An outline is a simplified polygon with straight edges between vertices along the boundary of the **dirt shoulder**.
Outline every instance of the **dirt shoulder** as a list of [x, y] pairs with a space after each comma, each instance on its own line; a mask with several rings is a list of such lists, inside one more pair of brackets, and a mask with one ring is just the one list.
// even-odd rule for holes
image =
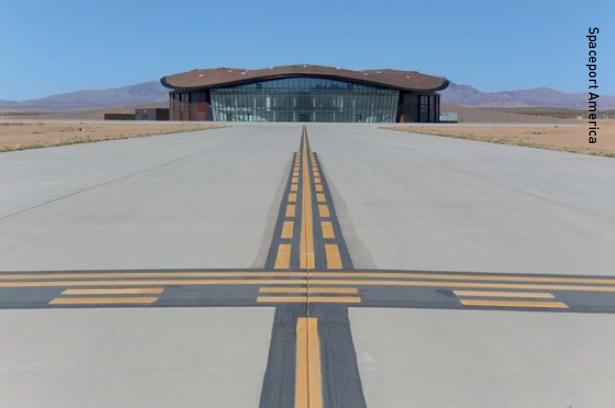
[[585, 122], [580, 122], [576, 125], [528, 125], [524, 126], [518, 125], [476, 125], [472, 124], [454, 125], [437, 125], [425, 126], [415, 125], [386, 127], [393, 130], [489, 142], [579, 153], [611, 157], [615, 157], [615, 120], [600, 120], [600, 131], [597, 144], [588, 144], [587, 127]]
[[13, 121], [0, 122], [0, 152], [57, 146], [79, 143], [83, 143], [157, 135], [218, 128], [224, 126], [213, 124], [209, 125], [182, 123], [131, 123], [77, 122], [73, 123], [48, 121], [41, 122]]

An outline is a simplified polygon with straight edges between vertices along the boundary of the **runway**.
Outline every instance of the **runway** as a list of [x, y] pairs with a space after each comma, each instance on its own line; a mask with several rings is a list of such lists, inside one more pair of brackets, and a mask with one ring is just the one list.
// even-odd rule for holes
[[[607, 382], [615, 373], [606, 362], [615, 357], [615, 349], [608, 340], [615, 331], [615, 251], [615, 189], [615, 162], [611, 159], [403, 133], [368, 125], [256, 124], [191, 133], [1, 154], [0, 161], [0, 309], [0, 333], [11, 340], [0, 354], [0, 382], [10, 385], [0, 398], [7, 406], [145, 406], [376, 407], [613, 406], [615, 394]], [[76, 355], [88, 355], [89, 364], [64, 365]], [[131, 354], [117, 349], [144, 343], [148, 345]], [[246, 384], [245, 392], [234, 392], [232, 383]]]

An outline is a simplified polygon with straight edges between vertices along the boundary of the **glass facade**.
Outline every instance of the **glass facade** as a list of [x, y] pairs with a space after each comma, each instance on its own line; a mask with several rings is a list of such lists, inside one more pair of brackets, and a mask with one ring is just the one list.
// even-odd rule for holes
[[437, 122], [439, 117], [439, 95], [419, 95], [419, 122]]
[[211, 89], [210, 92], [213, 121], [237, 121], [308, 122], [395, 122], [400, 91], [342, 81], [310, 77], [298, 77], [257, 82], [241, 85]]

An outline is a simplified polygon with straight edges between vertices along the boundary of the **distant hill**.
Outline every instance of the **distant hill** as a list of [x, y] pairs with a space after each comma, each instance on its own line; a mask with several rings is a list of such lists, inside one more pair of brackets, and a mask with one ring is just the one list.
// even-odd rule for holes
[[154, 103], [159, 103], [168, 99], [168, 90], [161, 85], [159, 81], [150, 81], [134, 85], [98, 90], [85, 90], [48, 96], [43, 98], [21, 101], [12, 101], [0, 100], [0, 109], [37, 109], [52, 110], [81, 109], [138, 105]]
[[[168, 89], [164, 88], [158, 81], [150, 81], [134, 85], [98, 90], [85, 90], [48, 96], [43, 98], [21, 101], [14, 101], [0, 100], [0, 109], [9, 110], [64, 110], [87, 109], [154, 104], [168, 101]], [[442, 102], [447, 104], [474, 107], [544, 107], [585, 109], [587, 102], [587, 93], [565, 93], [546, 87], [532, 89], [495, 92], [483, 92], [469, 85], [462, 85], [451, 82], [449, 87], [442, 92]], [[608, 96], [604, 95], [598, 100], [600, 108], [615, 107], [615, 96]]]
[[[546, 87], [541, 87], [532, 89], [494, 92], [483, 92], [469, 85], [462, 85], [451, 82], [448, 88], [441, 92], [442, 103], [474, 107], [546, 107], [569, 108], [586, 108], [587, 104], [587, 93], [565, 93]], [[598, 102], [600, 108], [615, 107], [615, 96], [600, 95]]]

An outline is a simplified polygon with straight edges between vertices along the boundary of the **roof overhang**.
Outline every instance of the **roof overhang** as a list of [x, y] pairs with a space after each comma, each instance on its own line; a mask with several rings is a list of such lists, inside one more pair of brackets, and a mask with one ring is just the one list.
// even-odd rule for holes
[[290, 65], [263, 69], [250, 70], [238, 68], [224, 68], [200, 69], [166, 76], [160, 79], [163, 86], [174, 90], [181, 91], [215, 88], [268, 80], [306, 76], [332, 79], [413, 92], [432, 92], [444, 89], [449, 85], [449, 81], [444, 77], [432, 76], [413, 71], [406, 71], [387, 69], [378, 69], [358, 71], [338, 68], [314, 65]]

